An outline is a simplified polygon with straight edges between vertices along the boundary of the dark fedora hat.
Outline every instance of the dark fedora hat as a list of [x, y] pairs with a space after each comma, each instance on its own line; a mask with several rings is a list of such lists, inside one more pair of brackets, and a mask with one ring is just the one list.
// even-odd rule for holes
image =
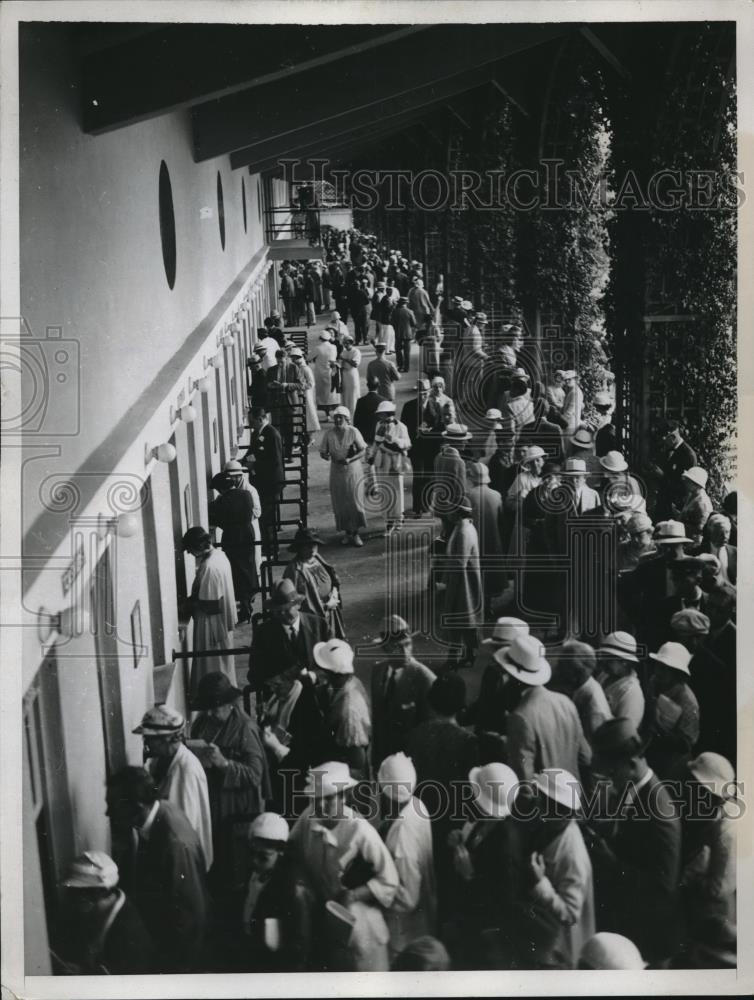
[[242, 695], [242, 691], [233, 685], [225, 674], [219, 671], [212, 671], [201, 678], [197, 687], [197, 691], [191, 703], [191, 710], [196, 711], [208, 709], [220, 706], [236, 700]]
[[647, 746], [647, 741], [642, 740], [631, 720], [625, 717], [618, 717], [605, 721], [593, 734], [592, 745], [595, 756], [616, 759], [626, 759], [642, 754]]
[[306, 528], [299, 528], [287, 549], [293, 553], [303, 546], [318, 545], [322, 544], [322, 540], [312, 529]]
[[215, 473], [210, 482], [210, 485], [212, 489], [218, 492], [223, 492], [226, 490], [235, 486], [235, 480], [231, 473], [225, 470]]

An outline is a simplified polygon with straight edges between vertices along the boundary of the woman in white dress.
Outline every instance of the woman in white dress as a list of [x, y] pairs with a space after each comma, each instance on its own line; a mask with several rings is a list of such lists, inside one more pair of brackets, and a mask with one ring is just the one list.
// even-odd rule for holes
[[354, 344], [353, 338], [348, 332], [342, 336], [343, 349], [340, 356], [341, 378], [341, 402], [349, 411], [353, 420], [356, 402], [360, 394], [360, 383], [359, 368], [362, 358], [361, 351]]
[[[196, 573], [189, 601], [193, 623], [193, 650], [228, 649], [233, 648], [233, 630], [236, 624], [236, 601], [230, 562], [221, 550], [213, 547], [209, 533], [202, 527], [192, 527], [182, 537], [183, 549], [193, 555], [196, 561]], [[195, 695], [199, 681], [207, 673], [220, 670], [235, 684], [235, 660], [233, 654], [209, 657], [194, 657], [191, 673], [191, 696]]]
[[345, 406], [337, 406], [333, 413], [333, 426], [324, 432], [320, 446], [321, 457], [331, 463], [329, 481], [331, 498], [337, 530], [345, 532], [341, 544], [364, 545], [358, 531], [367, 525], [362, 499], [364, 478], [361, 461], [366, 451], [366, 444], [360, 432], [350, 424], [350, 414]]
[[298, 348], [291, 349], [290, 357], [297, 367], [300, 384], [304, 394], [305, 412], [305, 423], [306, 433], [309, 437], [321, 429], [317, 411], [315, 396], [315, 383], [314, 374], [305, 360], [303, 352]]
[[391, 401], [382, 401], [376, 411], [378, 422], [373, 443], [370, 447], [368, 460], [373, 466], [376, 476], [379, 494], [384, 498], [386, 525], [385, 536], [387, 537], [399, 529], [404, 517], [404, 475], [411, 470], [411, 464], [407, 454], [412, 445], [407, 427], [395, 418], [395, 404]]
[[326, 420], [329, 415], [329, 411], [338, 405], [340, 400], [339, 394], [332, 389], [332, 377], [337, 356], [337, 350], [333, 342], [332, 333], [328, 330], [323, 330], [319, 335], [320, 343], [316, 349], [312, 358], [317, 407], [325, 410]]

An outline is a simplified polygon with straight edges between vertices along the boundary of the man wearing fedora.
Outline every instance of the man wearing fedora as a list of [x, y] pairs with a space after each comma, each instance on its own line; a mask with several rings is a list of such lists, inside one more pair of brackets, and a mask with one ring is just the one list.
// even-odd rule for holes
[[676, 521], [662, 521], [655, 525], [654, 543], [657, 549], [656, 556], [649, 555], [639, 562], [635, 570], [626, 575], [624, 589], [632, 606], [636, 608], [634, 623], [638, 638], [643, 641], [651, 637], [656, 617], [656, 610], [660, 602], [675, 592], [675, 584], [672, 572], [672, 565], [674, 561], [685, 558], [685, 547], [691, 544], [691, 540], [686, 536], [683, 524]]
[[494, 655], [501, 650], [508, 648], [516, 638], [529, 634], [529, 625], [521, 619], [513, 617], [499, 617], [496, 622], [491, 635], [481, 641], [472, 668], [463, 674], [466, 685], [469, 706], [463, 717], [464, 724], [472, 724], [478, 732], [505, 733], [506, 711], [503, 689], [505, 684], [506, 673]]
[[428, 437], [428, 428], [424, 420], [424, 409], [429, 396], [430, 384], [428, 379], [419, 379], [414, 387], [415, 395], [408, 399], [401, 410], [401, 422], [406, 426], [411, 444], [408, 454], [412, 467], [412, 512], [414, 517], [420, 517], [428, 508], [428, 499], [426, 495], [433, 465], [433, 450], [432, 443]]
[[603, 640], [598, 651], [599, 671], [598, 679], [603, 688], [613, 716], [628, 718], [638, 731], [644, 718], [645, 706], [644, 694], [636, 672], [639, 663], [636, 638], [628, 633], [620, 630], [608, 634]]
[[250, 480], [257, 490], [260, 498], [261, 508], [260, 522], [264, 541], [268, 546], [273, 543], [277, 513], [277, 503], [280, 498], [285, 480], [284, 450], [282, 438], [278, 430], [271, 425], [268, 414], [261, 407], [252, 407], [249, 412], [250, 435], [249, 446], [241, 461], [249, 467]]
[[206, 772], [215, 852], [215, 873], [221, 885], [229, 886], [239, 877], [249, 822], [264, 809], [271, 792], [267, 759], [257, 724], [240, 707], [241, 692], [222, 672], [213, 672], [203, 676], [191, 705], [192, 711], [199, 713], [191, 724], [189, 747], [196, 755]]
[[646, 959], [660, 968], [677, 952], [681, 933], [678, 892], [681, 869], [681, 823], [676, 805], [669, 790], [652, 771], [644, 757], [644, 745], [631, 721], [622, 717], [606, 721], [594, 734], [593, 774], [607, 781], [619, 808], [609, 809], [608, 818], [612, 821], [605, 838], [590, 835], [590, 851], [594, 867], [598, 926], [603, 930], [623, 934], [636, 944]]
[[507, 723], [508, 759], [521, 780], [530, 780], [534, 774], [547, 768], [563, 767], [576, 777], [580, 777], [591, 761], [591, 749], [585, 738], [576, 707], [568, 697], [545, 687], [551, 679], [552, 671], [541, 642], [530, 634], [516, 638], [510, 646], [497, 652], [494, 657], [507, 674], [504, 690], [504, 701], [509, 714]]
[[414, 658], [411, 631], [407, 622], [394, 613], [386, 618], [380, 642], [383, 654], [371, 671], [371, 701], [373, 730], [372, 759], [376, 768], [387, 755], [405, 750], [410, 731], [428, 716], [427, 695], [435, 679], [434, 672]]
[[600, 497], [596, 490], [587, 485], [588, 467], [583, 458], [566, 458], [563, 481], [568, 487], [572, 495], [573, 512], [577, 517], [596, 509], [600, 503]]
[[434, 460], [433, 471], [433, 487], [432, 508], [435, 516], [446, 517], [466, 493], [467, 483], [466, 464], [459, 449], [464, 446], [473, 438], [464, 424], [449, 423], [439, 437], [441, 445]]
[[145, 713], [139, 726], [132, 733], [142, 736], [145, 765], [160, 798], [172, 802], [186, 817], [198, 836], [205, 859], [205, 870], [209, 871], [214, 861], [213, 836], [207, 777], [198, 759], [187, 747], [184, 742], [185, 719], [180, 713], [163, 704], [157, 704]]
[[303, 795], [310, 801], [292, 829], [290, 839], [293, 851], [312, 886], [319, 909], [318, 922], [321, 929], [322, 967], [328, 971], [385, 971], [389, 969], [388, 947], [389, 933], [382, 913], [392, 905], [400, 884], [398, 873], [389, 851], [374, 827], [345, 803], [345, 795], [358, 783], [351, 777], [347, 764], [340, 761], [328, 761], [310, 769]]
[[295, 669], [300, 673], [312, 669], [314, 662], [313, 650], [316, 643], [328, 639], [328, 629], [326, 621], [319, 616], [300, 611], [300, 607], [304, 599], [290, 579], [283, 579], [274, 588], [266, 606], [270, 614], [269, 620], [261, 623], [254, 633], [249, 661], [248, 681], [257, 691], [271, 674]]
[[593, 488], [599, 487], [603, 477], [604, 471], [599, 459], [595, 453], [595, 437], [593, 431], [588, 427], [580, 425], [568, 439], [567, 457], [573, 459], [582, 461], [585, 465], [586, 482]]

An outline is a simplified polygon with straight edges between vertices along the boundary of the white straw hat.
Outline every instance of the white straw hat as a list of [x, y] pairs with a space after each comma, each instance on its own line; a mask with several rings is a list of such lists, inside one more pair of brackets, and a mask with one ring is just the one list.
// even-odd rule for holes
[[532, 781], [546, 796], [574, 813], [582, 812], [581, 787], [577, 778], [567, 770], [558, 768], [549, 768], [533, 775]]
[[670, 641], [663, 644], [656, 653], [650, 653], [649, 657], [657, 662], [690, 676], [689, 663], [692, 657], [692, 653], [679, 643]]
[[599, 647], [599, 652], [620, 658], [631, 662], [638, 663], [637, 650], [637, 643], [635, 637], [624, 631], [616, 631], [607, 635]]
[[348, 643], [338, 638], [316, 643], [313, 648], [313, 656], [316, 663], [322, 669], [335, 674], [353, 674], [354, 651]]
[[510, 767], [501, 763], [493, 762], [471, 770], [468, 777], [469, 782], [472, 786], [474, 800], [480, 812], [485, 816], [502, 819], [510, 815], [519, 787], [518, 777]]
[[345, 791], [355, 786], [358, 782], [351, 776], [348, 765], [344, 762], [338, 761], [330, 761], [309, 769], [306, 784], [302, 792], [303, 795], [314, 798], [320, 798], [329, 797]]
[[417, 782], [417, 775], [412, 759], [401, 751], [384, 759], [378, 770], [377, 779], [382, 791], [395, 801], [404, 804], [410, 800]]
[[545, 656], [545, 646], [535, 637], [527, 634], [516, 638], [508, 647], [496, 651], [493, 655], [496, 661], [514, 678], [530, 686], [538, 686], [547, 684], [551, 677], [551, 667]]
[[691, 481], [703, 489], [705, 489], [707, 484], [708, 476], [707, 472], [703, 469], [699, 467], [693, 467], [686, 470], [682, 473], [682, 477]]
[[500, 617], [496, 621], [491, 638], [482, 641], [482, 645], [497, 645], [501, 643], [509, 644], [521, 636], [529, 634], [529, 625], [522, 620], [514, 617]]

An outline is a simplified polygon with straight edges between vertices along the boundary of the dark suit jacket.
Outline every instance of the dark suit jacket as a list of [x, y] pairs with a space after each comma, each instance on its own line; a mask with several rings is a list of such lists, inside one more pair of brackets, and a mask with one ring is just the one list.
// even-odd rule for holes
[[204, 855], [197, 835], [182, 811], [168, 801], [161, 801], [147, 840], [141, 840], [123, 875], [123, 887], [138, 910], [157, 947], [157, 972], [190, 972], [201, 968], [201, 955], [204, 943], [209, 903], [206, 884]]
[[376, 428], [376, 410], [381, 402], [388, 401], [385, 397], [376, 392], [370, 391], [357, 400], [354, 412], [353, 426], [359, 431], [367, 444], [373, 444]]
[[285, 474], [282, 437], [277, 429], [268, 423], [258, 434], [252, 430], [250, 444], [245, 456], [253, 455], [255, 459], [250, 471], [251, 480], [260, 493], [270, 494], [280, 489], [285, 479]]
[[683, 439], [677, 449], [658, 463], [664, 474], [658, 493], [655, 514], [656, 521], [664, 517], [670, 516], [672, 503], [678, 507], [682, 507], [684, 500], [684, 490], [682, 478], [683, 472], [697, 465], [697, 458], [695, 452]]
[[411, 442], [411, 448], [408, 453], [413, 462], [416, 458], [431, 461], [434, 454], [437, 450], [436, 443], [425, 435], [419, 436], [418, 429], [423, 419], [423, 409], [419, 405], [419, 401], [416, 397], [412, 397], [404, 405], [401, 412], [401, 422], [406, 426]]
[[329, 635], [326, 621], [317, 615], [301, 612], [299, 629], [296, 644], [291, 642], [285, 629], [278, 621], [264, 621], [255, 629], [249, 659], [248, 681], [254, 690], [258, 690], [264, 683], [268, 676], [296, 667], [300, 670], [312, 668], [314, 663], [313, 648], [317, 642], [326, 641]]
[[619, 918], [622, 910], [621, 932], [635, 942], [646, 960], [652, 961], [674, 954], [679, 940], [678, 884], [681, 872], [681, 823], [676, 806], [668, 790], [654, 774], [638, 793], [635, 819], [631, 814], [631, 806], [626, 806], [625, 818], [616, 819], [616, 833], [612, 846], [618, 860], [617, 896], [614, 901]]

